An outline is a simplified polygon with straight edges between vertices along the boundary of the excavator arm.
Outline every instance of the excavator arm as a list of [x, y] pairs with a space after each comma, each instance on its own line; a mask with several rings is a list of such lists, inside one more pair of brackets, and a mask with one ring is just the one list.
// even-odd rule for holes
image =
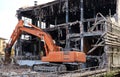
[[12, 46], [13, 46], [15, 42], [19, 37], [22, 32], [20, 29], [22, 26], [23, 28], [23, 21], [21, 19], [16, 26], [10, 38], [10, 39], [7, 44], [5, 50], [5, 62], [3, 63], [7, 64], [10, 63], [11, 59], [10, 60]]

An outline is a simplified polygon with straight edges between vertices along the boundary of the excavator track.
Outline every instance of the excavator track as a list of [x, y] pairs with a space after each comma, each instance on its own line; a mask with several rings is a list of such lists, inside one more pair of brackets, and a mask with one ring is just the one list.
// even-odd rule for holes
[[34, 71], [41, 72], [55, 72], [60, 73], [64, 71], [66, 71], [66, 66], [64, 64], [60, 64], [50, 63], [45, 63], [41, 64], [36, 64], [32, 66], [32, 70]]

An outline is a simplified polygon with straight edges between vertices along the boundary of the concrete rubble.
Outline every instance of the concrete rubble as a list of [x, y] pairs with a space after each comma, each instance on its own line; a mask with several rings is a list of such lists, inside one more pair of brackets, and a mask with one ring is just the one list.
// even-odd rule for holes
[[12, 64], [14, 65], [10, 64], [8, 65], [1, 65], [0, 70], [0, 77], [57, 77], [56, 74], [48, 73], [38, 72], [32, 71], [31, 67], [26, 65], [20, 65], [22, 66], [16, 65]]

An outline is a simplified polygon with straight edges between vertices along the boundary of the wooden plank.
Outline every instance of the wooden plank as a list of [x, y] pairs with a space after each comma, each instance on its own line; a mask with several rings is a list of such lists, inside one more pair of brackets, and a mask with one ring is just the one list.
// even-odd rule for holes
[[91, 76], [96, 76], [97, 74], [101, 74], [106, 72], [108, 70], [104, 69], [99, 69], [101, 70], [92, 70], [94, 71], [89, 70], [84, 72], [72, 73], [67, 74], [60, 77], [78, 77]]
[[116, 46], [120, 46], [120, 43], [110, 41], [106, 39], [105, 40], [105, 44], [110, 45]]

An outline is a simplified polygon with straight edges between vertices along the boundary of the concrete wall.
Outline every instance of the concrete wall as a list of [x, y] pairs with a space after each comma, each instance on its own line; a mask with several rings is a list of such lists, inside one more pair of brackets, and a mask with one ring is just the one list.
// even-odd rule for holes
[[113, 67], [120, 67], [120, 50], [115, 50], [114, 52], [113, 50], [112, 57], [112, 61]]
[[[112, 60], [111, 64], [112, 62], [113, 67], [120, 67], [120, 47], [118, 46], [119, 47], [114, 47], [112, 51], [111, 58], [112, 56], [111, 60], [112, 58], [111, 62]], [[117, 14], [117, 21], [112, 24], [114, 24], [118, 26], [117, 28], [119, 29], [114, 29], [116, 30], [112, 32], [115, 33], [118, 37], [118, 39], [115, 40], [119, 40], [120, 40], [119, 37], [120, 36], [119, 31], [120, 33], [120, 0], [117, 0], [116, 12]], [[116, 42], [120, 43], [118, 41]], [[114, 28], [114, 25], [113, 26]]]
[[4, 55], [4, 49], [6, 45], [5, 39], [1, 38], [0, 39], [0, 54]]

